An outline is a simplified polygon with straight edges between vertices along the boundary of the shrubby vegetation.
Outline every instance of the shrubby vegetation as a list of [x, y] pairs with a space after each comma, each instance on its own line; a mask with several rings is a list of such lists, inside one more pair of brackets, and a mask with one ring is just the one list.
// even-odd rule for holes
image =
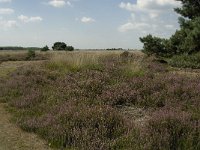
[[[200, 84], [200, 77], [196, 75], [183, 74], [174, 70], [170, 70], [164, 61], [157, 59], [153, 56], [147, 58], [142, 55], [138, 55], [128, 52], [121, 53], [107, 51], [99, 53], [80, 52], [74, 53], [60, 53], [52, 54], [51, 59], [36, 66], [25, 66], [10, 74], [10, 78], [5, 79], [0, 79], [0, 102], [4, 102], [8, 103], [8, 109], [14, 114], [14, 120], [20, 127], [26, 131], [38, 134], [48, 142], [50, 146], [62, 149], [85, 149], [94, 150], [98, 149], [113, 150], [121, 149], [152, 150], [174, 150], [178, 149], [183, 150], [200, 150], [200, 96], [199, 92]], [[199, 68], [199, 25], [199, 1], [187, 0], [179, 0], [183, 2], [183, 7], [175, 10], [186, 18], [180, 18], [181, 29], [176, 32], [170, 39], [161, 39], [150, 35], [140, 39], [144, 44], [144, 52], [150, 55], [165, 57], [170, 57], [169, 63], [173, 66], [178, 67], [186, 67]], [[56, 42], [53, 47], [54, 50], [67, 50], [67, 44], [60, 42]], [[30, 51], [24, 55], [30, 60], [36, 59], [37, 55], [34, 51]]]
[[5, 47], [0, 47], [0, 51], [3, 50], [39, 50], [42, 48], [36, 47], [16, 47], [9, 46]]
[[200, 128], [199, 124], [200, 120], [199, 99], [200, 99], [199, 90], [200, 81], [199, 77], [187, 77], [177, 73], [173, 73], [168, 70], [167, 66], [135, 54], [112, 54], [108, 52], [91, 54], [92, 53], [73, 53], [57, 54], [50, 60], [41, 64], [40, 66], [24, 67], [17, 71], [11, 74], [11, 78], [6, 81], [0, 80], [0, 100], [8, 103], [15, 117], [15, 121], [25, 130], [31, 132], [35, 132], [48, 141], [52, 147], [74, 149], [136, 149], [140, 150], [147, 149], [159, 149], [157, 150], [178, 149], [185, 150], [192, 149], [196, 150], [200, 148]]
[[45, 52], [50, 50], [48, 46], [47, 45], [40, 50], [44, 52]]
[[30, 60], [35, 58], [36, 56], [36, 54], [34, 50], [29, 50], [27, 54], [27, 60]]
[[197, 54], [190, 55], [186, 54], [180, 55], [176, 55], [172, 57], [169, 61], [169, 64], [174, 67], [185, 68], [199, 69], [200, 67], [200, 53], [195, 53]]
[[157, 56], [166, 57], [170, 57], [175, 55], [179, 55], [186, 54], [190, 55], [200, 51], [200, 15], [199, 11], [200, 9], [200, 5], [199, 1], [189, 0], [177, 0], [182, 2], [182, 7], [180, 8], [175, 9], [176, 12], [183, 16], [179, 18], [180, 30], [177, 30], [174, 35], [170, 36], [172, 37], [168, 39], [163, 39], [149, 35], [140, 39], [144, 44], [144, 49], [143, 51], [149, 55], [155, 54]]
[[112, 51], [123, 50], [122, 48], [121, 48], [108, 48], [105, 50]]
[[164, 56], [168, 55], [168, 50], [164, 47], [166, 47], [167, 41], [166, 39], [162, 39], [157, 37], [153, 37], [152, 35], [147, 35], [146, 37], [140, 38], [140, 41], [144, 43], [144, 48], [143, 52], [147, 54], [147, 55], [151, 55], [155, 54], [157, 56]]
[[41, 53], [38, 51], [33, 50], [29, 50], [27, 51], [8, 51], [0, 52], [0, 62], [13, 61], [23, 61], [38, 60], [47, 60], [49, 56], [48, 54]]
[[53, 50], [58, 51], [73, 51], [74, 49], [75, 48], [71, 46], [67, 46], [64, 42], [58, 42], [54, 43], [54, 44], [52, 48]]

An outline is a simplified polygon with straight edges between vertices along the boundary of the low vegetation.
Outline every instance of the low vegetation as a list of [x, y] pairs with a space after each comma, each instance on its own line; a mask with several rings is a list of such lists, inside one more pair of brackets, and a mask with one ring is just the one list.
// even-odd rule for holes
[[0, 52], [3, 51], [11, 51], [16, 50], [14, 51], [19, 50], [21, 51], [22, 50], [32, 50], [37, 51], [35, 50], [39, 50], [42, 48], [36, 47], [23, 47], [11, 46], [7, 46], [5, 47], [0, 47]]
[[32, 50], [24, 51], [20, 51], [16, 50], [18, 51], [4, 51], [0, 52], [0, 64], [1, 62], [10, 61], [21, 61], [36, 60], [44, 60], [48, 59], [49, 55], [49, 54], [44, 53], [37, 51]]
[[47, 45], [40, 50], [44, 52], [45, 52], [50, 50], [48, 46]]
[[198, 150], [200, 147], [200, 128], [199, 123], [200, 119], [199, 98], [200, 100], [199, 89], [200, 82], [199, 77], [186, 76], [176, 73], [171, 72], [167, 65], [146, 57], [140, 53], [122, 52], [112, 52], [106, 51], [104, 52], [61, 52], [51, 53], [50, 60], [44, 62], [39, 65], [25, 66], [13, 72], [7, 80], [0, 80], [0, 101], [5, 102], [9, 104], [9, 110], [13, 113], [15, 122], [25, 131], [37, 133], [42, 137], [47, 140], [50, 146], [62, 149], [128, 149], [157, 149], [161, 150], [166, 149], [179, 149], [186, 150], [191, 149]]
[[200, 69], [200, 53], [195, 53], [197, 54], [188, 55], [186, 54], [173, 56], [169, 61], [169, 64], [174, 67], [183, 68], [189, 68], [196, 69]]
[[[195, 70], [195, 76], [190, 73], [181, 74], [181, 68], [187, 68], [196, 69], [200, 68], [200, 56], [199, 52], [200, 48], [199, 40], [200, 34], [200, 16], [198, 11], [200, 7], [200, 3], [196, 1], [186, 0], [177, 0], [183, 3], [184, 6], [175, 10], [185, 18], [179, 18], [180, 28], [170, 39], [163, 39], [149, 35], [140, 39], [144, 44], [144, 54], [135, 52], [136, 53], [126, 51], [122, 53], [121, 49], [110, 49], [100, 52], [69, 52], [74, 50], [73, 46], [68, 46], [62, 42], [56, 42], [53, 47], [54, 52], [40, 53], [31, 50], [26, 53], [17, 53], [18, 56], [8, 55], [0, 56], [0, 61], [19, 59], [31, 60], [35, 60], [42, 54], [48, 58], [48, 61], [43, 61], [36, 65], [25, 66], [10, 73], [1, 73], [2, 75], [9, 74], [9, 78], [4, 78], [0, 79], [0, 102], [8, 103], [8, 109], [14, 115], [14, 120], [23, 130], [36, 133], [46, 140], [51, 147], [62, 149], [116, 150], [120, 149], [125, 150], [133, 149], [140, 150], [199, 150], [200, 148], [200, 79], [198, 70]], [[47, 51], [47, 45], [42, 51]]]
[[8, 109], [13, 115], [13, 121], [19, 125], [23, 130], [38, 134], [48, 142], [50, 147], [62, 149], [105, 150], [129, 150], [133, 149], [140, 150], [200, 150], [200, 79], [198, 69], [195, 75], [181, 73], [181, 68], [200, 69], [200, 56], [199, 52], [200, 48], [200, 16], [199, 11], [200, 5], [199, 1], [185, 0], [177, 0], [183, 3], [184, 6], [175, 10], [184, 17], [179, 19], [180, 25], [180, 29], [169, 39], [163, 39], [149, 35], [140, 39], [144, 44], [143, 54], [139, 52], [130, 52], [115, 48], [104, 51], [83, 52], [79, 51], [71, 52], [75, 49], [62, 42], [56, 42], [53, 47], [54, 52], [46, 52], [50, 49], [46, 46], [40, 51], [46, 51], [44, 52], [37, 52], [30, 49], [28, 52], [6, 53], [0, 53], [0, 63], [7, 61], [19, 61], [46, 60], [34, 65], [27, 65], [17, 69], [8, 68], [0, 72], [0, 103], [8, 103]]

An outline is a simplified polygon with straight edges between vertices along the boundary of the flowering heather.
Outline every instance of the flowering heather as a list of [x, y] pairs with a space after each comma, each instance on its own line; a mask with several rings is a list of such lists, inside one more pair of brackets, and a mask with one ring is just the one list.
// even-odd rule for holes
[[[92, 67], [81, 63], [82, 68], [75, 71], [60, 72], [60, 69], [46, 69], [48, 61], [43, 66], [24, 67], [12, 74], [10, 79], [6, 81], [0, 81], [0, 87], [5, 87], [0, 92], [1, 100], [8, 102], [12, 108], [17, 122], [24, 130], [37, 133], [49, 142], [50, 145], [59, 148], [96, 149], [132, 149], [133, 147], [137, 149], [200, 149], [199, 137], [200, 137], [199, 129], [200, 111], [200, 77], [191, 77], [169, 72], [168, 67], [158, 63], [140, 59], [139, 61], [132, 57], [127, 61], [123, 60], [118, 56], [106, 56], [98, 58], [98, 62]], [[123, 107], [128, 107], [141, 108], [148, 112], [148, 116], [144, 123], [141, 127], [136, 120], [131, 120], [126, 113], [121, 112]], [[137, 72], [144, 72], [135, 76], [134, 67], [136, 68]], [[133, 74], [124, 74], [131, 71], [134, 72]], [[73, 65], [74, 60], [69, 62]]]

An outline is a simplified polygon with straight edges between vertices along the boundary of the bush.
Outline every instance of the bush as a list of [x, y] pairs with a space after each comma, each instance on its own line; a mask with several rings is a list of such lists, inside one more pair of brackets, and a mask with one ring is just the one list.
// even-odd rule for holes
[[43, 51], [45, 51], [43, 52], [49, 51], [49, 47], [47, 46], [44, 47], [40, 50]]
[[53, 48], [52, 46], [53, 50], [60, 51], [73, 51], [74, 49], [74, 47], [70, 46], [66, 46], [68, 45], [63, 42], [56, 42], [55, 44], [54, 42]]
[[[78, 105], [71, 103], [65, 103], [51, 111], [56, 114], [51, 113], [46, 115], [39, 118], [39, 125], [38, 132], [43, 136], [53, 145], [62, 148], [67, 148], [71, 147], [74, 148], [76, 147], [80, 149], [109, 149], [109, 144], [119, 137], [124, 133], [124, 124], [123, 120], [120, 115], [117, 114], [112, 108], [108, 107], [102, 107], [98, 106], [90, 107], [82, 105]], [[32, 127], [31, 126], [28, 120], [27, 125], [28, 127]], [[38, 123], [32, 124], [38, 126]]]
[[147, 54], [147, 55], [151, 55], [155, 54], [157, 56], [168, 56], [168, 51], [166, 49], [167, 40], [166, 39], [162, 39], [157, 37], [153, 37], [152, 35], [147, 35], [146, 37], [140, 38], [140, 40], [143, 44], [144, 42], [144, 47], [143, 52]]
[[165, 150], [173, 150], [177, 149], [186, 150], [191, 149], [196, 150], [200, 149], [200, 130], [198, 122], [198, 120], [193, 120], [190, 114], [182, 112], [179, 110], [164, 109], [166, 110], [160, 110], [154, 113], [148, 124], [147, 129], [149, 131], [145, 132], [148, 134], [150, 143], [149, 146], [150, 149]]
[[173, 67], [187, 68], [200, 69], [200, 53], [197, 53], [195, 54], [190, 55], [186, 54], [173, 56], [169, 61], [169, 65], [171, 65]]
[[25, 59], [30, 60], [36, 57], [36, 54], [34, 50], [29, 50], [27, 54], [27, 58]]
[[74, 51], [74, 47], [72, 46], [67, 46], [66, 49], [66, 51]]
[[58, 42], [54, 43], [54, 44], [52, 48], [54, 50], [61, 51], [66, 50], [67, 45], [63, 42]]

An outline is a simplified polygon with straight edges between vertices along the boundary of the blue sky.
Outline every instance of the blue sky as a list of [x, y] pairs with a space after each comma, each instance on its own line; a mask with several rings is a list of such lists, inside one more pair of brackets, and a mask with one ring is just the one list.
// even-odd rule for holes
[[178, 16], [172, 9], [180, 6], [180, 3], [174, 0], [0, 0], [0, 46], [39, 46], [41, 47], [47, 45], [52, 46], [53, 43], [57, 41], [62, 41], [77, 48], [110, 48], [114, 47], [119, 48], [133, 48], [135, 49], [142, 48], [142, 44], [139, 41], [139, 37], [144, 36], [150, 33], [162, 37], [169, 37], [178, 27], [178, 22], [177, 20]]

